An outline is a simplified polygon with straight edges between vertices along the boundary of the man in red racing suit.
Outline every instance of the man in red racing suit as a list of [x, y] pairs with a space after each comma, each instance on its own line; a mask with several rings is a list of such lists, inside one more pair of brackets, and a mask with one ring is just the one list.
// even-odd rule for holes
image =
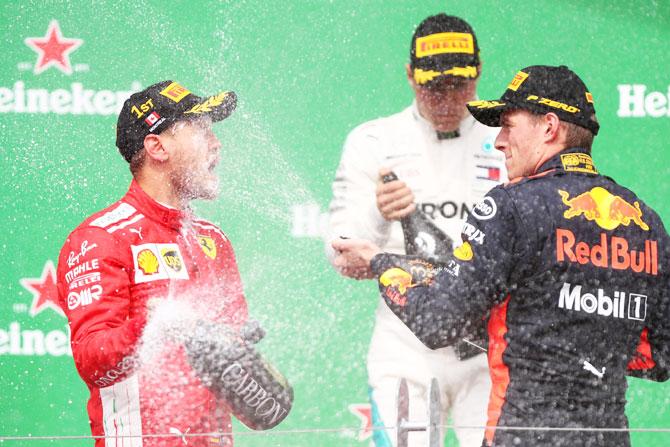
[[[633, 374], [656, 380], [667, 380], [670, 358], [669, 285], [670, 239], [658, 215], [637, 196], [608, 177], [599, 174], [590, 157], [591, 142], [598, 129], [592, 97], [581, 80], [566, 67], [531, 66], [519, 71], [500, 100], [471, 102], [468, 107], [475, 118], [487, 125], [502, 125], [494, 146], [505, 154], [511, 183], [493, 188], [473, 210], [462, 230], [462, 245], [454, 250], [453, 257], [437, 260], [424, 260], [381, 252], [371, 242], [347, 240], [332, 244], [341, 254], [338, 262], [353, 267], [369, 266], [369, 275], [379, 276], [379, 287], [387, 306], [432, 350], [452, 343], [484, 318], [488, 318], [489, 341], [488, 352], [492, 383], [484, 445], [491, 447], [533, 446], [628, 447], [630, 443], [625, 413], [626, 375]], [[632, 367], [652, 370], [630, 372]]]
[[[185, 437], [196, 433], [231, 432], [230, 414], [191, 369], [180, 340], [201, 319], [225, 323], [237, 331], [247, 319], [247, 307], [232, 247], [229, 241], [218, 227], [194, 216], [188, 205], [192, 198], [213, 198], [218, 184], [214, 170], [221, 144], [211, 130], [211, 124], [226, 117], [235, 108], [235, 95], [230, 91], [207, 98], [198, 98], [176, 82], [164, 81], [133, 95], [126, 101], [119, 117], [116, 145], [130, 164], [134, 178], [126, 195], [118, 202], [86, 219], [67, 238], [59, 257], [57, 282], [60, 302], [69, 320], [74, 363], [90, 391], [88, 411], [93, 436], [99, 436], [95, 446], [175, 446], [187, 442], [192, 446], [232, 446], [231, 436]], [[156, 434], [174, 437], [141, 437]]]

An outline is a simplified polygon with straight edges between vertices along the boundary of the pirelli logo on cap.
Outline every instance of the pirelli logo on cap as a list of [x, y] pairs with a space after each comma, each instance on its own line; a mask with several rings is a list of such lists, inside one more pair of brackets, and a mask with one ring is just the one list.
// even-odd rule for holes
[[513, 91], [517, 91], [517, 90], [522, 83], [527, 79], [529, 75], [522, 71], [518, 71], [507, 87], [509, 89]]
[[592, 94], [589, 92], [585, 92], [585, 96], [588, 103], [593, 104], [594, 104], [594, 102]]
[[419, 58], [441, 54], [456, 53], [474, 54], [474, 40], [472, 34], [468, 33], [448, 32], [446, 33], [437, 33], [422, 37], [416, 38], [415, 49], [416, 57]]
[[170, 99], [176, 103], [180, 102], [183, 98], [192, 93], [184, 87], [179, 84], [175, 82], [173, 82], [160, 92], [160, 94]]

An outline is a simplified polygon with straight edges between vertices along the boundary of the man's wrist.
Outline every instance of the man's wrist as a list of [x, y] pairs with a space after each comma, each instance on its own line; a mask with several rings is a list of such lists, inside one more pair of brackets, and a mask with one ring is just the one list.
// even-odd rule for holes
[[370, 268], [374, 275], [378, 277], [391, 266], [388, 253], [381, 252], [373, 256], [370, 261]]

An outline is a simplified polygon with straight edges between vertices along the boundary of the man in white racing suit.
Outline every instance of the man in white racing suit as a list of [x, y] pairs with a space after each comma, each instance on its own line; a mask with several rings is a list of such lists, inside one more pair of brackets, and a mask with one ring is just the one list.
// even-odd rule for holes
[[[439, 14], [427, 18], [417, 27], [412, 40], [407, 76], [416, 98], [412, 105], [399, 113], [365, 123], [355, 128], [347, 138], [333, 185], [333, 196], [330, 206], [328, 240], [341, 237], [365, 238], [373, 241], [387, 252], [404, 253], [404, 240], [400, 220], [418, 208], [455, 241], [461, 240], [463, 222], [472, 206], [483, 198], [486, 192], [506, 178], [503, 155], [494, 149], [493, 142], [498, 130], [480, 124], [467, 112], [466, 103], [475, 98], [481, 66], [476, 38], [471, 27], [460, 18]], [[410, 420], [427, 420], [428, 388], [432, 377], [437, 377], [441, 393], [441, 420], [444, 425], [449, 415], [456, 426], [484, 426], [490, 386], [487, 362], [483, 349], [466, 354], [451, 347], [432, 350], [423, 345], [380, 299], [367, 361], [373, 423], [376, 428], [396, 426], [398, 382], [405, 377], [410, 388]], [[461, 447], [480, 447], [484, 429], [461, 428], [455, 431]], [[396, 430], [375, 429], [373, 439], [377, 447], [395, 445]], [[426, 446], [426, 432], [410, 432], [409, 446]], [[392, 170], [400, 179], [382, 184], [381, 177]], [[334, 260], [332, 249], [327, 248], [330, 261]], [[351, 273], [335, 265], [341, 273]]]

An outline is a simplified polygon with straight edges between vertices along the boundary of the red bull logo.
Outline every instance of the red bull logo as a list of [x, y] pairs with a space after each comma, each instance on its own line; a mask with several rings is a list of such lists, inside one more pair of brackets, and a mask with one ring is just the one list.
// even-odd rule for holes
[[379, 281], [381, 285], [385, 287], [384, 293], [395, 305], [404, 306], [407, 300], [406, 295], [407, 290], [416, 286], [412, 282], [412, 275], [406, 271], [400, 268], [394, 267], [384, 272], [380, 277]]
[[566, 219], [570, 219], [582, 215], [589, 221], [595, 221], [597, 225], [604, 229], [609, 230], [615, 229], [620, 225], [628, 226], [633, 222], [645, 231], [649, 231], [649, 227], [642, 219], [642, 213], [638, 202], [636, 200], [632, 205], [619, 196], [615, 196], [605, 189], [601, 187], [593, 187], [595, 188], [569, 199], [569, 193], [560, 189], [558, 192], [561, 197], [562, 201], [568, 208], [563, 214]]
[[658, 275], [658, 254], [657, 241], [649, 240], [644, 240], [644, 248], [640, 250], [631, 249], [627, 239], [614, 236], [610, 237], [605, 233], [600, 233], [600, 243], [592, 245], [584, 241], [577, 241], [573, 232], [567, 229], [556, 228], [556, 258], [558, 262], [569, 262], [583, 264], [591, 264], [596, 267], [605, 268], [611, 268], [617, 270], [631, 270], [637, 273], [644, 273], [652, 275]]

